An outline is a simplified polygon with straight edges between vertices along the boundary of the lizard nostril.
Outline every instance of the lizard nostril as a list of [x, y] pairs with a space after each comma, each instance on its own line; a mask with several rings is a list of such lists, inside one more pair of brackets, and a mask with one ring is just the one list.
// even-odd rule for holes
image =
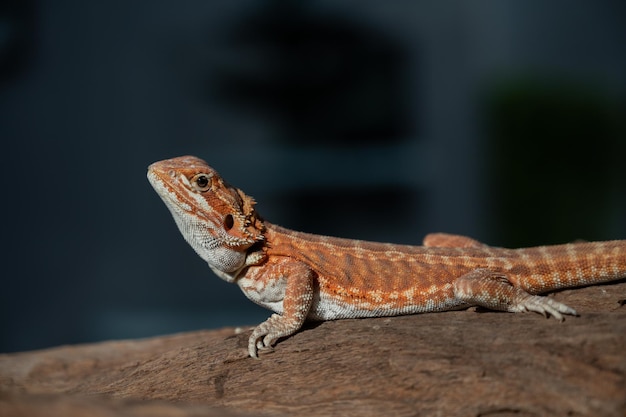
[[234, 219], [232, 215], [230, 214], [229, 214], [225, 216], [223, 224], [224, 224], [224, 227], [227, 231], [231, 229], [234, 225]]

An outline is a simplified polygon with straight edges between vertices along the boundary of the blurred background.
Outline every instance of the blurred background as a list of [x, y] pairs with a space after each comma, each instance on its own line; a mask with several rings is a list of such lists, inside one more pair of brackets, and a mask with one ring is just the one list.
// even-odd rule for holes
[[36, 349], [63, 344], [140, 337], [231, 325], [254, 325], [270, 314], [247, 300], [236, 286], [220, 281], [183, 240], [168, 212], [145, 178], [147, 165], [157, 160], [188, 154], [201, 156], [231, 183], [258, 199], [258, 212], [272, 222], [307, 232], [418, 245], [425, 233], [437, 231], [466, 234], [493, 245], [512, 247], [585, 240], [626, 239], [626, 3], [620, 0], [574, 0], [408, 1], [154, 0], [150, 1], [6, 0], [0, 3], [0, 137], [2, 145], [2, 268], [0, 294], [0, 352]]

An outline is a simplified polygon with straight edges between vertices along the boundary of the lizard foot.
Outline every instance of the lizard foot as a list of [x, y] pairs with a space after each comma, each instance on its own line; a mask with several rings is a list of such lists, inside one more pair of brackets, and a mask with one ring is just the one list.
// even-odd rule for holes
[[276, 341], [281, 338], [288, 336], [294, 333], [300, 328], [301, 324], [296, 322], [291, 323], [288, 319], [278, 314], [272, 314], [269, 319], [257, 326], [253, 331], [248, 342], [248, 351], [251, 357], [258, 359], [258, 351], [262, 351], [271, 350]]
[[562, 314], [577, 316], [578, 315], [576, 311], [568, 306], [553, 299], [548, 297], [527, 294], [525, 299], [510, 307], [508, 311], [515, 312], [520, 312], [533, 311], [548, 317], [549, 314], [556, 319], [564, 322], [564, 318]]

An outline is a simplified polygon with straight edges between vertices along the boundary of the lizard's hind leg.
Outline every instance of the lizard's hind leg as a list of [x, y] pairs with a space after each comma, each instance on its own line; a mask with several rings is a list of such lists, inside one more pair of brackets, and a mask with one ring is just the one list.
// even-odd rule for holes
[[487, 247], [487, 245], [466, 236], [443, 233], [429, 233], [423, 240], [423, 245], [427, 247], [453, 247], [457, 248], [478, 247]]
[[507, 279], [506, 275], [485, 269], [477, 269], [458, 278], [454, 283], [454, 291], [457, 298], [471, 305], [476, 305], [495, 310], [514, 312], [534, 311], [545, 316], [551, 315], [560, 321], [564, 320], [563, 314], [572, 315], [577, 315], [576, 311], [566, 305], [547, 297], [533, 295], [515, 286]]

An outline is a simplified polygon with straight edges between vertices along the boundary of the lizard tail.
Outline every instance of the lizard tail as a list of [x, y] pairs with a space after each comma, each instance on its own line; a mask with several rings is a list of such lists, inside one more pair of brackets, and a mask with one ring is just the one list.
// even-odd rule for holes
[[612, 281], [622, 278], [626, 278], [626, 240], [580, 243], [520, 249], [515, 251], [521, 266], [515, 267], [510, 271], [512, 280], [517, 282], [520, 287], [532, 294], [542, 293], [557, 289], [575, 287]]

